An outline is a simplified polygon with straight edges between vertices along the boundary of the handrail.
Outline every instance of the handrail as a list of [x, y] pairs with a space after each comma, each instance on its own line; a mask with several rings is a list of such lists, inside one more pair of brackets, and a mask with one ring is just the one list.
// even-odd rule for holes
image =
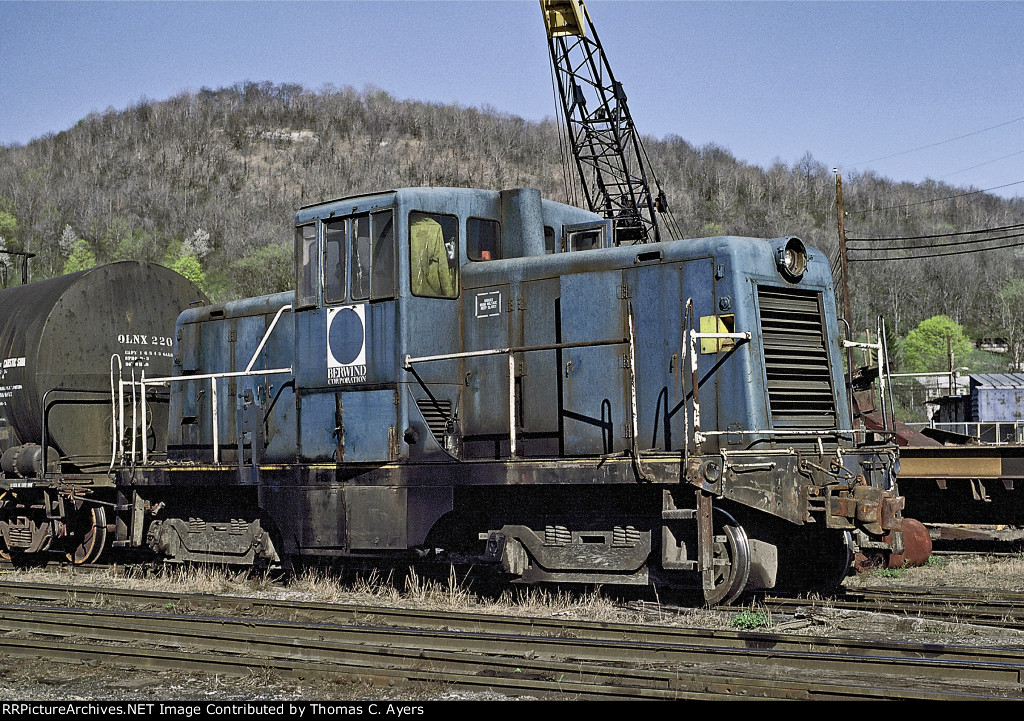
[[509, 380], [509, 398], [510, 458], [516, 457], [517, 443], [515, 428], [515, 403], [516, 399], [515, 388], [514, 354], [539, 351], [626, 344], [633, 346], [630, 338], [620, 340], [546, 344], [533, 346], [506, 347], [476, 351], [468, 351], [430, 356], [414, 357], [406, 354], [403, 363], [403, 369], [413, 373], [412, 365], [418, 363], [500, 355], [508, 354]]
[[[705, 433], [700, 430], [699, 389], [697, 349], [697, 341], [703, 339], [730, 339], [742, 343], [749, 342], [753, 339], [750, 331], [726, 333], [706, 333], [693, 330], [693, 311], [692, 298], [688, 298], [686, 304], [684, 339], [684, 351], [688, 349], [690, 358], [691, 382], [691, 390], [693, 398], [693, 413], [694, 439], [695, 451], [699, 451], [699, 446], [711, 432]], [[688, 437], [684, 440], [688, 444]]]
[[[118, 387], [121, 401], [120, 408], [120, 434], [115, 443], [115, 447], [120, 447], [122, 463], [124, 459], [124, 387], [130, 387], [132, 391], [133, 436], [132, 440], [131, 457], [134, 461], [136, 454], [135, 445], [136, 391], [139, 391], [143, 428], [147, 422], [145, 404], [147, 387], [160, 385], [167, 386], [174, 383], [209, 380], [211, 391], [211, 416], [213, 451], [213, 463], [219, 463], [219, 427], [217, 393], [217, 382], [224, 378], [285, 374], [293, 373], [293, 366], [269, 369], [253, 370], [253, 367], [284, 312], [292, 310], [292, 304], [286, 304], [278, 309], [252, 356], [243, 371], [230, 371], [211, 373], [146, 378], [144, 368], [139, 381], [135, 380], [133, 367], [132, 372], [132, 380], [127, 381], [120, 377], [121, 365], [120, 358], [115, 355], [119, 362]], [[142, 463], [148, 462], [148, 444], [142, 443]], [[111, 364], [112, 388], [112, 403], [114, 403], [113, 372], [113, 358]]]

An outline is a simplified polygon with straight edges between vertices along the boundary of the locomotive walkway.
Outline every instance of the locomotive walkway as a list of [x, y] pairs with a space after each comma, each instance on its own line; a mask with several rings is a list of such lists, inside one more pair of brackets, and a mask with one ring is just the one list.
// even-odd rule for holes
[[548, 698], [661, 699], [742, 697], [804, 699], [927, 699], [1022, 698], [1024, 649], [897, 643], [770, 633], [727, 631], [515, 617], [205, 595], [130, 591], [15, 582], [0, 584], [0, 651], [9, 656], [40, 656], [63, 662], [93, 660], [151, 669], [182, 669], [221, 674], [240, 674], [269, 670], [283, 677], [310, 678], [348, 674], [409, 688], [412, 697], [418, 684]]

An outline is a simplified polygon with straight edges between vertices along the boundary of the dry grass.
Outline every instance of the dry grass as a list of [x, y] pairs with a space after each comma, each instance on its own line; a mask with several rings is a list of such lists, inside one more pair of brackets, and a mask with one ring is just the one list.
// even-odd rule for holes
[[[734, 612], [719, 612], [698, 608], [683, 610], [657, 602], [644, 604], [642, 608], [626, 606], [613, 594], [599, 588], [511, 587], [497, 595], [477, 594], [468, 580], [452, 569], [446, 578], [424, 577], [411, 568], [405, 572], [370, 572], [348, 582], [322, 571], [305, 571], [281, 583], [282, 578], [266, 572], [249, 572], [210, 566], [163, 566], [116, 567], [100, 572], [85, 572], [69, 567], [57, 572], [31, 569], [5, 573], [5, 579], [47, 583], [61, 582], [79, 585], [234, 596], [248, 596], [330, 603], [347, 603], [537, 617], [583, 619], [616, 623], [650, 623], [708, 628], [728, 628], [743, 624], [774, 625], [779, 619], [765, 618], [764, 609], [755, 605], [737, 606]], [[999, 557], [985, 556], [934, 557], [926, 567], [873, 572], [846, 579], [846, 585], [852, 588], [913, 586], [986, 588], [1005, 591], [1024, 590], [1024, 555]]]
[[[452, 568], [446, 578], [423, 577], [411, 568], [403, 573], [374, 571], [347, 581], [323, 571], [306, 570], [282, 583], [272, 574], [208, 566], [165, 566], [114, 567], [100, 571], [85, 572], [69, 566], [58, 570], [28, 569], [7, 572], [4, 579], [43, 583], [64, 583], [86, 587], [107, 587], [140, 590], [288, 599], [327, 603], [348, 603], [487, 613], [531, 617], [555, 617], [613, 622], [652, 622], [697, 625], [711, 613], [695, 609], [691, 613], [668, 610], [661, 613], [659, 604], [648, 604], [643, 611], [624, 608], [618, 599], [600, 587], [580, 588], [513, 587], [502, 590], [499, 595], [475, 592], [470, 581]], [[729, 622], [727, 618], [715, 623], [724, 626]]]
[[848, 578], [844, 585], [853, 588], [876, 586], [894, 587], [905, 586], [922, 586], [940, 588], [979, 588], [1004, 591], [1024, 591], [1024, 554], [1006, 556], [965, 555], [961, 556], [933, 556], [926, 565], [921, 567], [876, 571]]

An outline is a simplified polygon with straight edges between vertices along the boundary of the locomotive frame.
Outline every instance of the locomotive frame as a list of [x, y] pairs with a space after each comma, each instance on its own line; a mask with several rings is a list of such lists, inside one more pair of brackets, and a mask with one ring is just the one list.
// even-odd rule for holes
[[[773, 239], [724, 237], [616, 247], [613, 222], [581, 209], [542, 199], [538, 191], [408, 188], [307, 206], [296, 214], [296, 291], [184, 310], [175, 326], [173, 374], [132, 378], [124, 366], [112, 373], [109, 501], [68, 493], [71, 464], [18, 483], [19, 498], [50, 491], [93, 509], [105, 501], [113, 516], [106, 528], [115, 547], [150, 549], [174, 561], [288, 565], [312, 559], [406, 563], [471, 563], [516, 581], [699, 587], [708, 602], [730, 602], [746, 590], [777, 587], [833, 589], [850, 569], [853, 552], [901, 552], [901, 499], [895, 486], [896, 447], [882, 434], [853, 430], [844, 385], [831, 276], [825, 256], [792, 237]], [[79, 558], [97, 555], [84, 539], [106, 519], [65, 509], [63, 518], [34, 519], [63, 525]], [[166, 402], [167, 448], [148, 442], [151, 407]], [[5, 529], [34, 512], [7, 501], [0, 522], [9, 550], [20, 552]]]

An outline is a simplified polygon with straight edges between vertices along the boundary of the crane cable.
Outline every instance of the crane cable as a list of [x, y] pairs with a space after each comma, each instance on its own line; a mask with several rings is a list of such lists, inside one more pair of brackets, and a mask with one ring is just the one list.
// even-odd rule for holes
[[573, 180], [575, 174], [570, 162], [568, 148], [569, 144], [567, 124], [558, 92], [555, 63], [549, 52], [549, 68], [554, 102], [556, 110], [556, 130], [558, 138], [560, 160], [562, 169], [563, 183], [566, 201], [569, 204], [579, 206], [579, 197], [577, 183]]

